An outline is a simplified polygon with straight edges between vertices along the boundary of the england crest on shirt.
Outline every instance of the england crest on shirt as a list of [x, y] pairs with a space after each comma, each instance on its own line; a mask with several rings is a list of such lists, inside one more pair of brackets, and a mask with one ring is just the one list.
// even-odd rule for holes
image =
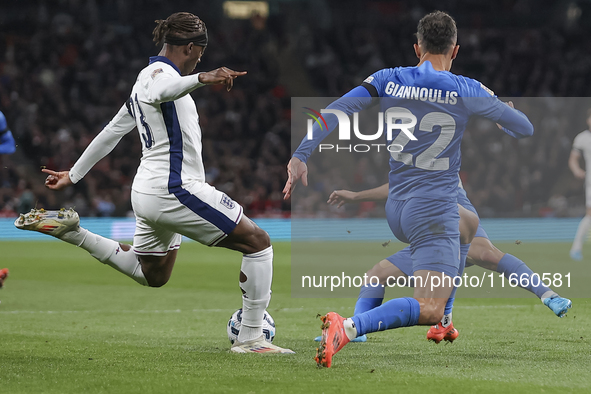
[[233, 200], [225, 194], [223, 194], [220, 203], [229, 209], [233, 209], [235, 206], [235, 204]]

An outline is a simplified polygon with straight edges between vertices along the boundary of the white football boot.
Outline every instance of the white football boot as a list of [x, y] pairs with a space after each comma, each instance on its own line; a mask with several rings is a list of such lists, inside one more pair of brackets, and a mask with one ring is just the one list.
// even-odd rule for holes
[[61, 239], [67, 233], [71, 231], [78, 231], [80, 222], [78, 213], [71, 208], [67, 210], [63, 208], [59, 210], [51, 211], [40, 209], [33, 209], [28, 213], [22, 214], [15, 220], [14, 225], [19, 229], [24, 230], [35, 231], [50, 235]]
[[289, 349], [279, 347], [270, 343], [265, 340], [265, 336], [263, 335], [255, 340], [247, 341], [242, 343], [237, 341], [234, 343], [230, 349], [231, 352], [238, 353], [264, 353], [275, 354], [279, 353], [284, 354], [295, 354], [295, 352]]

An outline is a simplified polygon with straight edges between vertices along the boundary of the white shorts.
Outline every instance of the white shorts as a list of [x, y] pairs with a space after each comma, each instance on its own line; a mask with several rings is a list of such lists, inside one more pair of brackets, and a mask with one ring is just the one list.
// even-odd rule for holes
[[132, 205], [136, 218], [136, 227], [133, 245], [134, 253], [141, 255], [163, 255], [180, 247], [182, 235], [209, 246], [214, 246], [232, 232], [242, 217], [243, 208], [225, 194], [206, 183], [197, 183], [187, 190], [179, 188], [174, 194], [154, 195], [132, 191], [131, 196]]

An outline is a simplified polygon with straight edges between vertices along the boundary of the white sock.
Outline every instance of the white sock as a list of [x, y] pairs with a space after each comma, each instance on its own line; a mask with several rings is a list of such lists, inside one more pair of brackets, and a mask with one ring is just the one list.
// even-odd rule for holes
[[[112, 267], [143, 285], [148, 287], [148, 283], [143, 273], [140, 262], [135, 254], [131, 249], [125, 252], [118, 242], [108, 239], [81, 228], [84, 232], [78, 231], [84, 235], [78, 246], [86, 250], [95, 258], [101, 262], [107, 264]], [[62, 235], [62, 240], [72, 243], [78, 242], [80, 234], [69, 234], [75, 232], [70, 232]], [[70, 235], [67, 241], [64, 237], [66, 234]]]
[[344, 320], [343, 324], [345, 332], [349, 340], [354, 340], [357, 336], [357, 330], [354, 323], [351, 318], [348, 318]]
[[259, 338], [263, 334], [262, 330], [263, 316], [270, 300], [273, 265], [273, 252], [272, 245], [268, 248], [256, 253], [243, 256], [240, 277], [240, 284], [243, 294], [243, 303], [242, 326], [238, 338], [239, 343]]
[[76, 246], [80, 246], [86, 237], [89, 232], [89, 231], [81, 227], [80, 227], [76, 230], [75, 230], [67, 232], [60, 236], [61, 240], [74, 245]]
[[441, 326], [444, 328], [448, 327], [451, 324], [452, 320], [452, 312], [448, 313], [450, 314], [444, 314], [440, 322]]
[[546, 298], [552, 298], [556, 296], [558, 296], [558, 294], [551, 290], [549, 290], [545, 292], [540, 299], [541, 299], [542, 303], [544, 303]]
[[591, 216], [586, 215], [581, 221], [578, 227], [576, 235], [572, 246], [570, 251], [581, 251], [583, 244], [591, 226]]

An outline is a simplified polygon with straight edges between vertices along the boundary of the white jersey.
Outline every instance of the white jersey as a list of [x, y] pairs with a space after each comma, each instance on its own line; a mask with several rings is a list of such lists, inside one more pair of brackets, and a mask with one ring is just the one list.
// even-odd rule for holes
[[196, 106], [189, 93], [196, 88], [203, 85], [198, 81], [198, 74], [182, 77], [178, 68], [165, 56], [150, 57], [150, 64], [139, 73], [128, 101], [111, 121], [92, 142], [70, 171], [71, 181], [76, 183], [101, 159], [111, 151], [125, 134], [137, 127], [142, 147], [142, 159], [132, 186], [132, 190], [146, 194], [165, 194], [174, 193], [182, 188], [187, 189], [196, 182], [205, 183], [205, 174], [202, 158], [201, 132]]
[[586, 181], [587, 185], [591, 185], [591, 131], [585, 130], [577, 135], [574, 140], [573, 145], [573, 149], [579, 152], [583, 157], [585, 161], [586, 173]]

